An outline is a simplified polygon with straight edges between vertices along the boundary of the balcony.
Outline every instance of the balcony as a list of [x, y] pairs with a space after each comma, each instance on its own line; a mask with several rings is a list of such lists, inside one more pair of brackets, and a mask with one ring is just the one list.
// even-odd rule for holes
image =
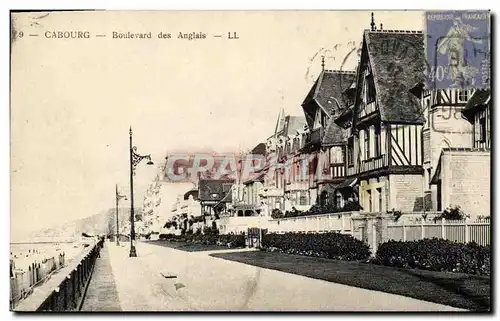
[[331, 177], [334, 178], [341, 178], [345, 177], [346, 172], [345, 171], [345, 165], [342, 163], [338, 163], [340, 164], [332, 164], [330, 165], [330, 169]]
[[389, 155], [385, 154], [377, 157], [371, 158], [367, 160], [361, 162], [359, 172], [365, 172], [381, 168], [388, 166], [388, 156]]
[[347, 168], [347, 176], [351, 176], [356, 174], [370, 171], [386, 167], [390, 164], [389, 163], [388, 155], [386, 154], [376, 157], [372, 158], [362, 161], [359, 165], [359, 169], [357, 166], [351, 165]]

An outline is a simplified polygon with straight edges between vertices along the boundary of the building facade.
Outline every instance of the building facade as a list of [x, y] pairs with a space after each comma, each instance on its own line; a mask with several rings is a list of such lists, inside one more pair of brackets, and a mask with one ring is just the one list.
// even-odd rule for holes
[[353, 93], [352, 85], [355, 77], [355, 71], [325, 70], [323, 62], [323, 69], [301, 105], [310, 131], [301, 152], [307, 159], [308, 167], [305, 174], [308, 188], [309, 203], [324, 206], [343, 206], [343, 199], [337, 197], [336, 186], [346, 179], [346, 166], [345, 162], [347, 141], [346, 129], [335, 123], [335, 119], [352, 103]]

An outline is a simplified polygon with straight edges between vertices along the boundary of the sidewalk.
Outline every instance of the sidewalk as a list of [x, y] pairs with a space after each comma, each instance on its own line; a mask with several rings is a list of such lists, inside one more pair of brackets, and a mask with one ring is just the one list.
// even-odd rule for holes
[[160, 246], [138, 242], [136, 246], [138, 257], [128, 258], [129, 244], [124, 243], [119, 247], [114, 244], [106, 243], [118, 294], [119, 303], [123, 311], [437, 311], [459, 311], [460, 309], [401, 296], [358, 288], [262, 268], [212, 257], [206, 252], [186, 252]]
[[118, 294], [110, 261], [108, 247], [114, 245], [107, 242], [102, 250], [101, 248], [100, 256], [97, 260], [94, 269], [86, 294], [81, 311], [87, 312], [92, 311], [121, 311], [121, 307], [118, 298]]

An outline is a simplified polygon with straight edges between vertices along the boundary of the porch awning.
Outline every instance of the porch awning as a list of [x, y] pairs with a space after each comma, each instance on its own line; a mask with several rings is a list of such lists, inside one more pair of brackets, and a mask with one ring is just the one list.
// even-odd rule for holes
[[357, 184], [358, 180], [357, 178], [350, 178], [345, 180], [336, 186], [336, 189], [351, 188], [355, 186]]

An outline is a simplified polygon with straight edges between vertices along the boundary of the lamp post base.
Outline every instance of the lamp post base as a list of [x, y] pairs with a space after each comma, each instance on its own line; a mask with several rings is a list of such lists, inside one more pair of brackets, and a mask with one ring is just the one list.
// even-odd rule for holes
[[116, 242], [116, 246], [120, 246], [119, 239], [117, 238]]
[[130, 249], [129, 257], [137, 257], [136, 249], [135, 246], [132, 245]]

